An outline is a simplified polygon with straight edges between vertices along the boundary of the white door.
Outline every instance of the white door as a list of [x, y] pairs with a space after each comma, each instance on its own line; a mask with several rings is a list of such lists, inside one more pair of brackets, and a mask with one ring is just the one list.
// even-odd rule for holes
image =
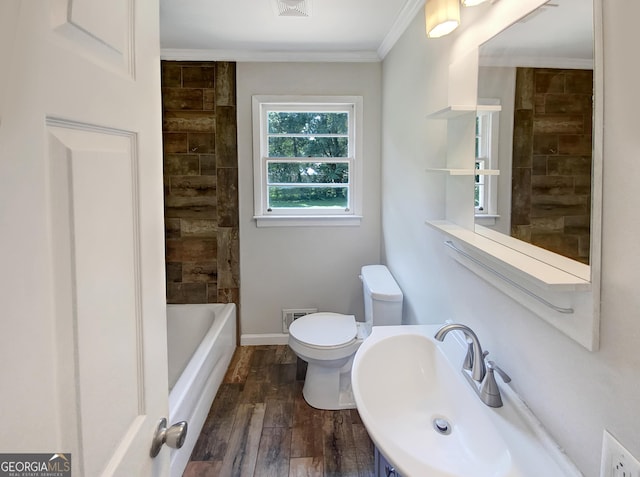
[[156, 423], [168, 414], [165, 304], [158, 10], [158, 0], [0, 0], [0, 402], [0, 453], [71, 453], [73, 475], [90, 477], [113, 475], [132, 477], [168, 474], [169, 449], [163, 449], [155, 460], [148, 456]]

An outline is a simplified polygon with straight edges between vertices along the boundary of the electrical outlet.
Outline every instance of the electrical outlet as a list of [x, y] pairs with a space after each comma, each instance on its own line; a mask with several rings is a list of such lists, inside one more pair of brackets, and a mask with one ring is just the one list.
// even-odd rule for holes
[[629, 453], [606, 429], [603, 436], [601, 467], [600, 477], [640, 477], [640, 462]]

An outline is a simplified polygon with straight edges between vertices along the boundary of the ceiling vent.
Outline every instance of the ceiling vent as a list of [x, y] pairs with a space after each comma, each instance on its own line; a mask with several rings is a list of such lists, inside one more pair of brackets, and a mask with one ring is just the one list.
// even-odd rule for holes
[[274, 7], [277, 16], [284, 17], [309, 17], [311, 13], [311, 9], [310, 0], [272, 0]]

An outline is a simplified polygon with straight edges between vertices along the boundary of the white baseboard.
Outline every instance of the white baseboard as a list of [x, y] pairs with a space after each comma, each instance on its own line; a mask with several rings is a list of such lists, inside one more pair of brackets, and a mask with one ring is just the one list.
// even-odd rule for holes
[[284, 345], [288, 344], [289, 336], [288, 334], [280, 333], [270, 333], [266, 334], [241, 334], [240, 344], [245, 346], [260, 345]]

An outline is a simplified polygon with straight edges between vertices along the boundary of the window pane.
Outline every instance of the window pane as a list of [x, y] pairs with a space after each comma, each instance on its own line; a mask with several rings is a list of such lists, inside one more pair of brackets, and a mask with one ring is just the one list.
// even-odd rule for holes
[[269, 208], [340, 208], [345, 209], [348, 205], [348, 187], [299, 187], [277, 186], [269, 186]]
[[348, 112], [282, 112], [272, 111], [268, 113], [268, 134], [348, 134]]
[[268, 157], [348, 157], [348, 137], [278, 137], [270, 136], [268, 139], [269, 144]]
[[280, 183], [318, 183], [322, 184], [333, 183], [349, 183], [349, 163], [293, 162], [269, 162], [267, 166], [268, 177], [267, 181], [269, 184]]

